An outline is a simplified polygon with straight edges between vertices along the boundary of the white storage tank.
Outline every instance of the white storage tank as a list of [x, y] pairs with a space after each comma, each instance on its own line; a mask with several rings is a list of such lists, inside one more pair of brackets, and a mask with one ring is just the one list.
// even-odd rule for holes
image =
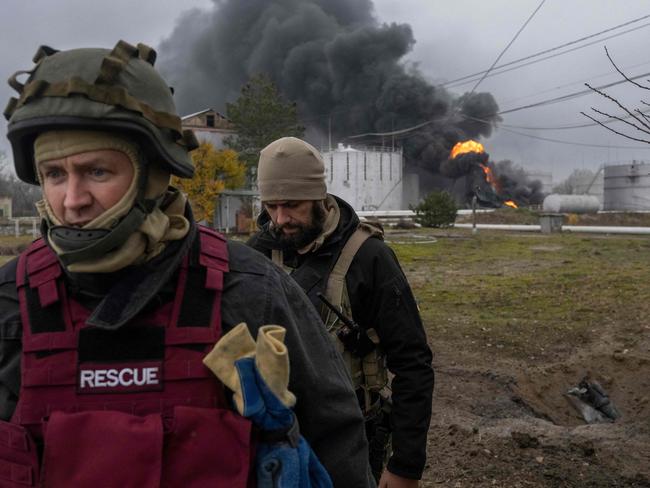
[[603, 202], [604, 182], [603, 173], [603, 169], [602, 167], [594, 172], [589, 171], [582, 173], [572, 175], [573, 180], [574, 192], [576, 194], [584, 194], [596, 196], [602, 204]]
[[543, 211], [549, 213], [594, 213], [600, 211], [600, 201], [596, 196], [590, 195], [576, 195], [553, 194], [546, 196], [543, 202]]
[[605, 166], [604, 171], [604, 209], [616, 211], [629, 211], [650, 210], [650, 165], [643, 162], [636, 162], [634, 161], [630, 164]]
[[338, 196], [349, 203], [356, 210], [401, 210], [403, 204], [402, 197], [403, 157], [401, 149], [392, 149], [388, 147], [356, 148], [339, 144], [335, 150], [322, 153], [326, 171], [326, 180], [328, 192]]

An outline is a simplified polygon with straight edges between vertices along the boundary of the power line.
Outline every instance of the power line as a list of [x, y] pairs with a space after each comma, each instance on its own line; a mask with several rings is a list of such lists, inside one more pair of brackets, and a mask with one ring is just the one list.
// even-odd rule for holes
[[[576, 98], [593, 93], [592, 88], [580, 91], [535, 103], [497, 112], [497, 115], [502, 115], [526, 109], [538, 107], [539, 106], [548, 105]], [[601, 90], [624, 83], [628, 81], [624, 79], [597, 87], [595, 89]], [[643, 77], [650, 76], [650, 71], [630, 78], [628, 80], [635, 80]]]
[[[521, 27], [519, 29], [510, 41], [497, 57], [490, 68], [485, 73], [481, 79], [477, 82], [467, 96], [470, 98], [480, 84], [494, 67], [505, 53], [519, 36], [544, 4], [546, 0], [542, 0], [535, 10], [531, 14]], [[447, 115], [446, 120], [448, 121], [460, 111], [460, 105], [457, 105], [451, 113]], [[414, 127], [402, 130], [400, 133], [406, 133], [433, 122], [429, 121]]]
[[[606, 119], [595, 122], [576, 124], [569, 124], [565, 125], [548, 127], [526, 126], [507, 124], [499, 124], [499, 128], [505, 128], [540, 131], [547, 130], [563, 130], [583, 128], [613, 123], [628, 119], [633, 117], [633, 115], [628, 115], [624, 117], [610, 117]], [[462, 114], [461, 116], [466, 119], [484, 123], [490, 123], [490, 121], [483, 119]], [[646, 114], [650, 113], [650, 109], [639, 112], [642, 114]]]
[[[650, 150], [650, 145], [644, 146], [619, 146], [613, 145], [591, 144], [552, 138], [543, 137], [525, 133], [502, 126], [498, 126], [500, 130], [518, 135], [520, 136], [543, 141], [566, 145], [585, 147], [598, 148], [620, 149], [635, 150]], [[364, 134], [364, 136], [372, 136], [376, 137], [385, 136], [385, 134]], [[414, 134], [405, 134], [400, 140], [407, 138]], [[466, 117], [479, 121], [486, 122], [481, 119]]]
[[359, 134], [351, 136], [346, 137], [346, 139], [352, 139], [372, 136], [375, 137], [379, 137], [396, 136], [404, 134], [420, 128], [438, 121], [442, 121], [447, 119], [447, 117], [440, 117], [442, 118], [432, 119], [411, 127], [394, 131], [379, 133], [369, 133]]
[[[468, 83], [474, 80], [465, 81], [464, 83], [457, 83], [469, 78], [473, 78], [488, 72], [493, 68], [497, 70], [530, 59], [555, 51], [600, 35], [620, 28], [645, 19], [650, 18], [650, 14], [649, 14], [616, 26], [555, 47], [541, 51], [495, 67], [458, 78], [441, 84], [443, 86], [456, 85], [456, 84], [460, 85]], [[594, 42], [596, 43], [631, 32], [650, 25], [650, 24], [644, 24], [644, 25]], [[573, 51], [575, 48], [559, 54], [558, 55]], [[594, 43], [590, 43], [578, 48], [586, 47]]]
[[[609, 71], [610, 72], [604, 73], [580, 80], [570, 82], [548, 89], [539, 91], [535, 93], [514, 98], [508, 99], [502, 103], [507, 104], [521, 100], [538, 96], [539, 95], [552, 92], [564, 88], [570, 87], [576, 85], [583, 85], [585, 82], [611, 76], [613, 72]], [[650, 64], [649, 60], [644, 62], [626, 66], [620, 69], [627, 71]]]
[[508, 44], [502, 51], [487, 71], [485, 71], [483, 75], [470, 91], [470, 95], [473, 94], [476, 89], [485, 78], [495, 66], [501, 58], [514, 42], [529, 23], [536, 14], [542, 7], [546, 0], [542, 0], [538, 6], [529, 17], [517, 32]]
[[[583, 128], [595, 126], [600, 125], [599, 123], [593, 122], [592, 123], [570, 124], [562, 126], [548, 127], [541, 127], [521, 126], [506, 124], [500, 124], [499, 127], [513, 128], [517, 129], [532, 130], [540, 131], [549, 130], [565, 130]], [[618, 119], [611, 117], [607, 119], [599, 122], [605, 124], [613, 123], [619, 121], [628, 119], [633, 117], [629, 115]], [[650, 110], [640, 112], [646, 114], [650, 113]]]
[[591, 144], [575, 142], [543, 137], [524, 133], [510, 129], [502, 128], [502, 130], [516, 134], [521, 136], [544, 141], [568, 145], [587, 147], [619, 149], [650, 150], [650, 145], [642, 146], [621, 146], [607, 145]]
[[[575, 51], [592, 45], [597, 44], [615, 37], [622, 34], [609, 36], [596, 41], [555, 54], [533, 61], [496, 72], [492, 72], [488, 77], [494, 76], [512, 71], [531, 65]], [[470, 83], [477, 78], [473, 78], [473, 79], [447, 87], [448, 88], [453, 88]], [[625, 33], [640, 29], [645, 27], [650, 26], [650, 23], [648, 23], [625, 32]]]
[[[586, 89], [581, 91], [550, 99], [498, 112], [496, 115], [502, 115], [518, 111], [561, 102], [580, 97], [594, 92], [590, 89]], [[380, 133], [365, 133], [347, 137], [346, 139], [350, 139], [373, 136], [376, 137], [383, 137], [401, 135], [421, 128], [432, 123], [448, 120], [457, 113], [455, 112], [447, 116], [429, 120], [416, 125], [395, 131], [384, 132]], [[596, 87], [600, 90], [624, 83], [628, 80], [622, 80], [614, 82]], [[650, 76], [650, 72], [647, 72], [628, 79], [635, 80], [646, 76]], [[468, 117], [462, 114], [460, 116]], [[488, 121], [481, 121], [488, 123]]]

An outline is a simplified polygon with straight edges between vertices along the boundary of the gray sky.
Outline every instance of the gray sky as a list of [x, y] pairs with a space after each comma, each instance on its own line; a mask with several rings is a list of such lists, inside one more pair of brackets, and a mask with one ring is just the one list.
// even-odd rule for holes
[[[41, 43], [60, 49], [87, 46], [112, 47], [120, 37], [132, 43], [142, 42], [155, 46], [170, 33], [179, 15], [189, 8], [213, 8], [210, 0], [154, 0], [95, 2], [79, 0], [0, 0], [0, 78], [5, 81], [14, 71], [31, 67], [31, 57]], [[411, 24], [417, 44], [408, 59], [419, 64], [421, 70], [431, 82], [448, 81], [489, 68], [539, 4], [541, 0], [375, 0], [376, 17], [383, 22], [403, 22]], [[501, 129], [490, 139], [482, 141], [493, 160], [510, 159], [524, 167], [552, 173], [558, 182], [576, 168], [596, 169], [600, 164], [650, 159], [650, 145], [628, 140], [597, 126], [570, 130], [530, 130], [510, 127], [553, 127], [591, 122], [579, 113], [593, 106], [618, 114], [614, 105], [594, 94], [572, 100], [504, 115]], [[584, 90], [584, 81], [598, 86], [621, 79], [605, 57], [604, 44], [617, 63], [630, 76], [650, 72], [650, 52], [647, 48], [650, 31], [650, 26], [541, 62], [485, 79], [477, 90], [492, 92], [502, 111]], [[638, 0], [547, 0], [502, 58], [500, 64], [564, 44], [649, 14], [650, 2]], [[643, 108], [639, 102], [648, 93], [626, 83], [607, 89], [609, 93], [630, 106]], [[512, 133], [510, 129], [537, 137], [566, 141], [572, 145], [546, 141]], [[0, 93], [2, 107], [13, 91], [2, 83]], [[608, 34], [615, 34], [650, 23], [649, 18]], [[460, 93], [471, 89], [476, 82], [451, 89]], [[4, 136], [0, 142], [0, 149], [9, 150]], [[0, 128], [5, 133], [6, 126], [3, 119]]]

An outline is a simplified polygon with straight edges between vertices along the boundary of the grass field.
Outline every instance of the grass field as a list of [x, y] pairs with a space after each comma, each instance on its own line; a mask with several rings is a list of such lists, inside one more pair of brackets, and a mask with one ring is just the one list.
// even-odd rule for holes
[[[411, 231], [392, 231], [387, 234], [387, 240], [395, 251], [410, 282], [421, 310], [422, 317], [430, 337], [445, 337], [451, 344], [456, 343], [465, 350], [482, 351], [486, 348], [499, 349], [499, 356], [529, 360], [542, 357], [549, 353], [566, 352], [574, 345], [589, 341], [608, 327], [617, 332], [626, 345], [633, 346], [637, 336], [625, 332], [634, 329], [650, 309], [650, 282], [647, 262], [650, 251], [650, 239], [633, 236], [507, 233], [482, 231], [476, 235], [464, 230], [443, 230], [419, 229]], [[32, 240], [29, 236], [16, 237], [0, 237], [0, 264], [4, 264]]]
[[404, 235], [392, 234], [387, 239], [400, 242], [391, 244], [396, 252], [414, 290], [428, 334], [433, 338], [442, 336], [466, 349], [475, 350], [490, 348], [500, 349], [499, 355], [529, 360], [553, 352], [563, 351], [597, 336], [605, 328], [613, 326], [631, 347], [637, 338], [625, 334], [626, 330], [648, 312], [650, 285], [648, 269], [649, 239], [635, 236], [511, 234], [500, 232], [481, 232], [477, 235], [460, 231], [431, 231], [419, 230]]
[[0, 266], [10, 260], [29, 244], [34, 239], [30, 236], [21, 236], [17, 238], [13, 236], [0, 236]]

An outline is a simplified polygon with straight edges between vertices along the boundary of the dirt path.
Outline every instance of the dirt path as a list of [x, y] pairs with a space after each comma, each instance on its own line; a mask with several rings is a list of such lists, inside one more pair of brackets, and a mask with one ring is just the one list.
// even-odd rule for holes
[[[542, 364], [532, 369], [515, 363], [490, 366], [482, 364], [486, 358], [458, 357], [457, 350], [445, 351], [438, 342], [435, 367], [437, 372], [433, 419], [429, 435], [429, 464], [422, 486], [469, 487], [650, 487], [650, 408], [648, 400], [648, 361], [628, 352], [624, 360], [582, 354], [579, 361]], [[612, 423], [587, 425], [561, 394], [589, 371], [582, 364], [602, 364], [593, 377], [601, 381], [623, 415], [622, 420]], [[618, 374], [625, 368], [628, 373], [621, 378]]]

